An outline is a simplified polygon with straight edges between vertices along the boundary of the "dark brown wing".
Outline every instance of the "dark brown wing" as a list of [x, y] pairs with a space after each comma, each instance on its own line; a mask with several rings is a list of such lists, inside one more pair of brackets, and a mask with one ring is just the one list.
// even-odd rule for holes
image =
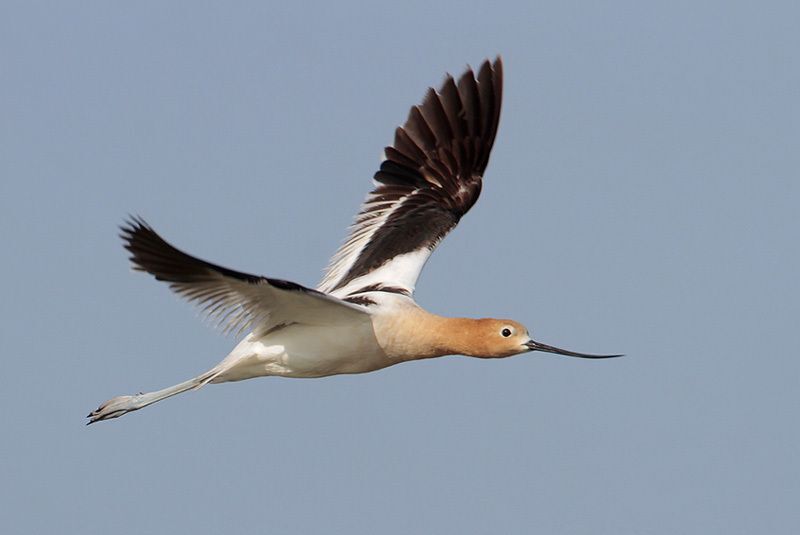
[[430, 88], [421, 104], [412, 108], [404, 125], [396, 130], [394, 144], [384, 150], [386, 158], [375, 176], [376, 188], [370, 193], [350, 230], [349, 238], [333, 257], [319, 289], [340, 296], [355, 295], [363, 287], [378, 284], [404, 289], [412, 294], [419, 273], [433, 250], [477, 200], [481, 190], [482, 179], [497, 132], [501, 106], [503, 75], [500, 57], [491, 62], [485, 60], [476, 76], [470, 68], [456, 82], [449, 74], [438, 92]]

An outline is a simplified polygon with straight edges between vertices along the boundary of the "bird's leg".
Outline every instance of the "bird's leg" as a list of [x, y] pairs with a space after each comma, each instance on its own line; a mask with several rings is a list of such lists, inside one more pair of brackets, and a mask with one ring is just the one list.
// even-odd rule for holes
[[88, 424], [119, 417], [129, 412], [135, 411], [162, 400], [194, 388], [199, 388], [213, 378], [214, 370], [210, 371], [191, 379], [158, 391], [115, 397], [102, 404], [94, 411], [87, 416], [89, 420]]

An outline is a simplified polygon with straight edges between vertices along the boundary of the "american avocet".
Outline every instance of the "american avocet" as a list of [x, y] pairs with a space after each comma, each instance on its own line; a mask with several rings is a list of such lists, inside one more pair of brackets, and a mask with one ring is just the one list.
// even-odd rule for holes
[[368, 196], [350, 229], [349, 237], [333, 257], [316, 291], [292, 282], [233, 271], [190, 256], [167, 243], [143, 219], [132, 217], [120, 230], [135, 269], [145, 271], [168, 284], [174, 291], [201, 306], [226, 332], [252, 331], [219, 364], [197, 377], [162, 390], [112, 398], [89, 415], [89, 423], [115, 418], [169, 397], [211, 383], [237, 381], [264, 376], [310, 378], [374, 371], [403, 362], [455, 354], [484, 358], [503, 358], [535, 350], [583, 358], [609, 358], [621, 355], [594, 355], [572, 352], [534, 341], [525, 327], [513, 320], [448, 318], [429, 313], [415, 303], [412, 296], [418, 276], [433, 250], [478, 198], [499, 121], [503, 79], [501, 58], [483, 63], [476, 76], [470, 68], [456, 81], [448, 75], [439, 91], [429, 89], [421, 105], [413, 107], [404, 125], [396, 129], [394, 145], [385, 148], [385, 158], [374, 177], [375, 188]]

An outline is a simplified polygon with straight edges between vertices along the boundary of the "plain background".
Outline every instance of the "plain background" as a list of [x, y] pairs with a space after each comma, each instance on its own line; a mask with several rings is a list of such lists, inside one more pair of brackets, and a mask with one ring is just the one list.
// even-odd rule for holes
[[[2, 233], [0, 529], [4, 533], [547, 533], [552, 534], [799, 533], [800, 525], [798, 220], [800, 148], [800, 11], [793, 2], [469, 2], [441, 1], [293, 3], [241, 2], [3, 2], [0, 11], [0, 219]], [[199, 321], [197, 312], [149, 277], [131, 272], [115, 229], [128, 213], [140, 214], [179, 248], [230, 267], [314, 286], [366, 193], [383, 147], [428, 86], [498, 53], [506, 60], [506, 90], [500, 130], [479, 203], [432, 257], [416, 289], [420, 304], [440, 314], [520, 319], [543, 342], [586, 352], [625, 352], [625, 359], [595, 362], [534, 353], [499, 362], [454, 357], [393, 367], [374, 374], [313, 380], [264, 379], [204, 388], [110, 422], [86, 428], [82, 417], [110, 396], [165, 387], [215, 365], [234, 344]]]

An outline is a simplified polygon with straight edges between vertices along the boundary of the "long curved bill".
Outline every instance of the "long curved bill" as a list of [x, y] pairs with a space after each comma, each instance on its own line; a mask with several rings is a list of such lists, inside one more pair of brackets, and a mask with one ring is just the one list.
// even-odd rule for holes
[[531, 340], [524, 345], [532, 351], [538, 351], [582, 358], [597, 359], [614, 358], [623, 356], [622, 354], [604, 355], [587, 354], [570, 351], [562, 349]]

